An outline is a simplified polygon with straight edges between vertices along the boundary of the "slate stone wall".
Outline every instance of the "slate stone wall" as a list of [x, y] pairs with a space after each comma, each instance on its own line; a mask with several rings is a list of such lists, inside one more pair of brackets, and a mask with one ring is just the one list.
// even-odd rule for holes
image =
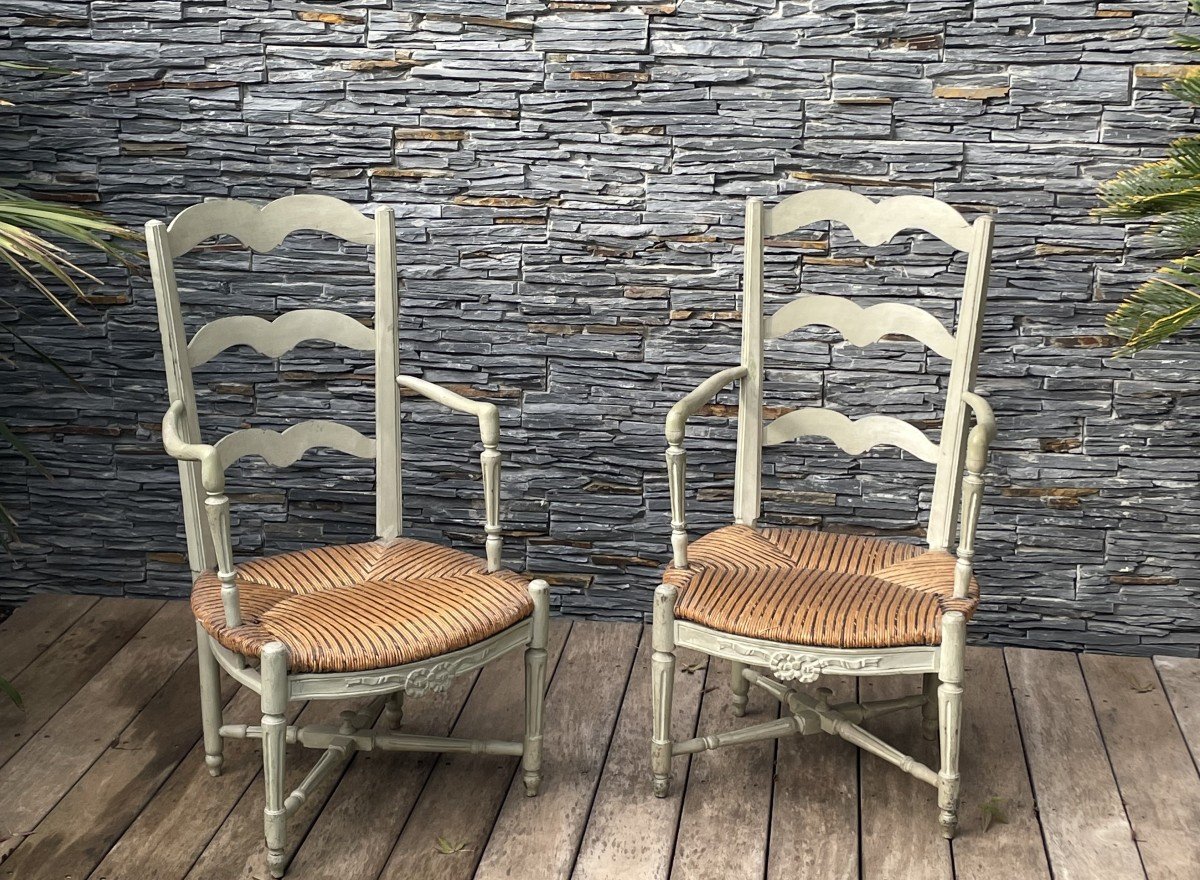
[[[32, 179], [31, 190], [107, 210], [130, 224], [170, 216], [203, 196], [267, 199], [310, 190], [398, 209], [406, 370], [497, 400], [502, 409], [508, 562], [550, 577], [562, 612], [629, 618], [645, 614], [668, 543], [662, 424], [668, 405], [712, 370], [734, 364], [738, 353], [741, 205], [748, 194], [771, 200], [816, 185], [848, 186], [874, 196], [919, 192], [998, 217], [996, 261], [980, 381], [1002, 421], [978, 555], [986, 599], [973, 635], [987, 641], [1195, 655], [1200, 645], [1200, 353], [1193, 338], [1131, 360], [1113, 360], [1101, 318], [1154, 264], [1131, 231], [1089, 220], [1096, 183], [1196, 126], [1191, 112], [1161, 92], [1172, 65], [1189, 59], [1169, 46], [1169, 33], [1187, 25], [1184, 0], [684, 0], [656, 3], [491, 0], [374, 2], [27, 0], [2, 12], [3, 57], [62, 64], [80, 73], [57, 81], [3, 71], [15, 109], [0, 113], [0, 158], [6, 173]], [[23, 289], [4, 294], [21, 312], [16, 329], [67, 366], [84, 388], [74, 389], [6, 338], [20, 369], [4, 371], [0, 407], [55, 477], [48, 482], [10, 453], [2, 461], [0, 496], [21, 521], [23, 541], [0, 566], [0, 599], [46, 590], [182, 594], [186, 579], [174, 476], [156, 427], [165, 405], [151, 290], [108, 267], [75, 326]], [[856, 463], [821, 442], [770, 449], [764, 490], [769, 521], [874, 531], [919, 541], [928, 504], [929, 468], [886, 451]], [[769, 351], [769, 415], [812, 403], [903, 415], [935, 430], [945, 366], [912, 344], [889, 342], [862, 351], [819, 332], [791, 336]], [[359, 250], [301, 238], [268, 258], [222, 243], [180, 261], [191, 325], [235, 309], [261, 314], [318, 303], [370, 314], [370, 278]], [[318, 345], [274, 361], [235, 351], [201, 371], [203, 426], [215, 430], [332, 413], [369, 429], [370, 363]], [[921, 236], [867, 251], [837, 229], [807, 229], [768, 253], [769, 308], [799, 290], [918, 301], [950, 321], [963, 264]], [[283, 475], [250, 463], [233, 475], [239, 550], [248, 553], [371, 534], [370, 470], [335, 455], [317, 455]], [[477, 437], [470, 421], [406, 400], [406, 502], [413, 533], [480, 546]], [[689, 434], [695, 532], [729, 520], [735, 399], [724, 394]]]

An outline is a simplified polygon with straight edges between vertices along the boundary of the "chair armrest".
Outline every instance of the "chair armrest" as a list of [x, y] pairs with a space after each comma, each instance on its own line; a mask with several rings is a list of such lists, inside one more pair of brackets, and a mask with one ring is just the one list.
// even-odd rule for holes
[[217, 558], [217, 574], [221, 584], [221, 595], [226, 625], [232, 629], [242, 625], [230, 530], [229, 500], [225, 493], [225, 470], [215, 447], [208, 444], [186, 442], [182, 438], [186, 406], [183, 401], [175, 401], [170, 405], [162, 424], [163, 444], [168, 454], [180, 461], [199, 462], [201, 466], [201, 481], [207, 495], [204, 504], [210, 534]]
[[996, 421], [991, 407], [984, 398], [974, 392], [965, 392], [962, 399], [971, 409], [975, 418], [975, 424], [968, 436], [967, 463], [968, 470], [981, 473], [985, 467], [990, 446], [996, 434]]
[[481, 438], [485, 446], [496, 446], [499, 442], [499, 422], [497, 406], [489, 402], [473, 400], [434, 383], [417, 378], [402, 375], [396, 377], [396, 383], [452, 410], [473, 415], [478, 419]]
[[488, 572], [498, 571], [502, 564], [502, 545], [499, 510], [500, 488], [499, 418], [497, 406], [489, 402], [472, 400], [436, 384], [418, 378], [400, 375], [396, 377], [396, 383], [452, 410], [473, 415], [478, 419], [480, 433], [484, 448], [480, 458], [484, 486], [485, 508], [485, 543]]
[[183, 430], [182, 423], [187, 408], [183, 401], [175, 401], [170, 406], [162, 421], [162, 439], [165, 451], [173, 458], [180, 461], [200, 462], [201, 466], [201, 480], [208, 493], [218, 493], [224, 491], [224, 471], [215, 447], [208, 444], [187, 442], [182, 439]]
[[686, 421], [713, 398], [719, 391], [733, 382], [748, 375], [748, 367], [738, 366], [723, 370], [709, 377], [675, 404], [667, 414], [665, 430], [668, 446], [666, 455], [671, 513], [673, 563], [676, 568], [687, 568], [687, 536], [685, 498], [686, 455], [682, 445], [684, 438]]
[[666, 435], [669, 443], [679, 445], [683, 439], [686, 421], [713, 398], [719, 391], [738, 379], [743, 378], [748, 374], [748, 368], [743, 365], [723, 370], [709, 377], [675, 404], [668, 413], [666, 421]]

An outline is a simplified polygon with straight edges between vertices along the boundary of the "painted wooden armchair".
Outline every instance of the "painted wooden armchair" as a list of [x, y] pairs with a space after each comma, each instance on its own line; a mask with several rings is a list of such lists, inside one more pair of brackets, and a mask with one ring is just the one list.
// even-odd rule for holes
[[[222, 772], [224, 737], [261, 739], [267, 800], [264, 814], [268, 870], [282, 877], [287, 859], [285, 821], [326, 774], [358, 750], [453, 751], [522, 756], [527, 794], [536, 794], [539, 784], [548, 612], [548, 585], [502, 569], [499, 515], [499, 427], [496, 407], [399, 373], [397, 326], [398, 295], [393, 211], [381, 207], [372, 219], [333, 197], [299, 194], [262, 206], [231, 200], [208, 201], [186, 209], [168, 225], [150, 220], [146, 233], [165, 357], [170, 404], [162, 426], [165, 449], [179, 461], [199, 655], [204, 747], [210, 773]], [[186, 339], [173, 261], [212, 236], [229, 234], [257, 252], [270, 251], [296, 230], [315, 230], [376, 249], [374, 329], [345, 314], [321, 309], [298, 309], [268, 320], [255, 316], [223, 316]], [[345, 424], [323, 420], [303, 421], [280, 433], [260, 428], [236, 430], [211, 445], [201, 443], [191, 371], [231, 346], [246, 345], [275, 358], [310, 338], [375, 353], [376, 437], [369, 438]], [[234, 565], [224, 471], [243, 456], [258, 455], [274, 466], [289, 466], [313, 447], [327, 447], [377, 462], [376, 541], [291, 552]], [[481, 457], [485, 496], [486, 563], [474, 555], [401, 536], [400, 435], [399, 390], [401, 386], [478, 420], [483, 446]], [[525, 649], [526, 725], [522, 742], [480, 741], [375, 731], [372, 721], [380, 712], [391, 731], [400, 725], [404, 697], [445, 689], [451, 680], [519, 647]], [[374, 698], [364, 711], [344, 713], [341, 725], [290, 726], [285, 717], [287, 701], [357, 697]], [[219, 669], [261, 695], [261, 725], [223, 724]], [[284, 745], [296, 742], [325, 751], [310, 773], [290, 795], [284, 791]]]
[[[823, 732], [839, 735], [937, 788], [942, 831], [948, 839], [956, 832], [959, 785], [958, 760], [966, 624], [979, 600], [971, 566], [984, 467], [995, 428], [990, 406], [973, 391], [994, 224], [986, 215], [970, 224], [952, 207], [929, 197], [901, 196], [877, 202], [848, 191], [826, 189], [795, 194], [769, 210], [757, 198], [747, 201], [741, 363], [707, 379], [670, 409], [666, 424], [673, 558], [654, 600], [652, 773], [655, 795], [667, 795], [672, 757], [719, 747], [790, 735]], [[867, 537], [759, 525], [762, 448], [809, 436], [825, 437], [853, 456], [879, 445], [893, 445], [936, 467], [925, 548]], [[940, 442], [935, 443], [912, 423], [876, 414], [853, 420], [832, 409], [802, 407], [763, 425], [763, 341], [809, 325], [828, 325], [854, 345], [866, 346], [889, 334], [913, 338], [951, 362]], [[820, 221], [840, 221], [863, 245], [882, 245], [904, 229], [925, 230], [968, 256], [957, 330], [952, 334], [931, 314], [910, 304], [884, 303], [862, 308], [843, 296], [800, 296], [769, 316], [763, 316], [763, 240]], [[721, 388], [740, 381], [733, 523], [689, 543], [685, 518], [685, 425]], [[670, 727], [675, 647], [686, 647], [732, 661], [733, 714], [743, 715], [751, 685], [762, 688], [784, 703], [783, 718], [731, 731], [674, 742]], [[823, 688], [816, 698], [783, 682], [814, 682], [821, 674], [882, 675], [921, 672], [924, 693], [890, 700], [830, 705]], [[936, 770], [901, 752], [860, 726], [865, 719], [909, 707], [923, 707], [924, 729], [930, 739], [940, 730], [940, 766]]]

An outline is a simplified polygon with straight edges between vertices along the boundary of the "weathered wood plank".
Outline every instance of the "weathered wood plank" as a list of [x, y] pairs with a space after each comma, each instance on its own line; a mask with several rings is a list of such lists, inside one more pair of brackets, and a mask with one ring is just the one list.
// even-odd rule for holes
[[545, 709], [544, 772], [541, 792], [537, 798], [527, 798], [520, 778], [513, 781], [479, 865], [476, 880], [516, 877], [561, 880], [569, 876], [601, 773], [642, 629], [637, 625], [580, 621], [574, 623], [549, 690]]
[[1180, 728], [1184, 736], [1195, 763], [1200, 767], [1200, 658], [1156, 657], [1154, 662]]
[[[638, 653], [572, 877], [576, 880], [622, 880], [636, 876], [640, 880], [664, 880], [668, 877], [690, 756], [675, 759], [676, 784], [667, 798], [651, 797], [648, 758], [651, 721], [650, 659], [653, 650], [650, 629], [643, 630]], [[696, 730], [708, 659], [698, 652], [679, 650], [677, 657], [677, 677], [674, 688], [672, 730], [677, 739], [691, 738]]]
[[1193, 880], [1200, 871], [1200, 778], [1150, 658], [1084, 654], [1079, 658], [1126, 812], [1134, 831], [1143, 866], [1149, 880]]
[[[194, 653], [172, 676], [165, 685], [36, 828], [33, 833], [0, 868], [0, 877], [17, 879], [32, 877], [86, 877], [137, 815], [200, 736], [200, 710], [196, 691], [197, 665]], [[237, 688], [234, 681], [226, 679], [222, 699], [230, 698]]]
[[1052, 871], [1057, 880], [1144, 880], [1145, 876], [1076, 656], [1072, 653], [1009, 648], [1005, 652], [1020, 725]]
[[192, 651], [192, 616], [186, 602], [167, 602], [138, 632], [39, 732], [0, 771], [0, 792], [21, 792], [20, 797], [0, 797], [0, 837], [10, 838], [0, 846], [0, 857], [12, 850], [23, 835], [39, 823], [149, 701]]
[[[951, 880], [952, 870], [949, 844], [940, 833], [936, 793], [934, 788], [873, 755], [862, 751], [860, 756], [861, 824], [861, 867], [863, 880], [891, 880], [901, 877], [907, 880]], [[920, 711], [910, 710], [875, 719], [865, 726], [890, 744], [932, 767], [937, 767], [937, 743], [922, 738]], [[859, 683], [859, 699], [866, 701], [899, 697], [921, 692], [920, 676], [893, 676], [884, 678], [862, 678]]]
[[[967, 648], [964, 682], [964, 715], [960, 769], [963, 781], [959, 833], [951, 846], [956, 880], [988, 880], [999, 877], [1027, 880], [1049, 880], [1049, 869], [1021, 742], [1008, 676], [1002, 652], [994, 649]], [[985, 811], [990, 817], [985, 829]]]
[[[224, 769], [221, 777], [211, 778], [205, 764], [202, 743], [197, 743], [92, 873], [91, 880], [143, 880], [148, 877], [177, 880], [186, 874], [250, 784], [260, 779], [262, 761], [257, 742], [250, 740], [226, 740]], [[227, 723], [257, 723], [261, 716], [258, 695], [247, 689], [240, 689], [224, 710]], [[305, 707], [302, 702], [289, 705], [289, 722]], [[194, 685], [190, 689], [198, 700]], [[199, 723], [194, 728], [199, 735]]]
[[[519, 759], [484, 755], [380, 754], [358, 755], [288, 870], [303, 878], [391, 877], [433, 879], [461, 864], [463, 855], [469, 857], [472, 872]], [[407, 700], [404, 731], [473, 738], [520, 739], [523, 720], [524, 682], [523, 651], [517, 650], [483, 668], [470, 691], [454, 704], [444, 700], [426, 709], [427, 698]], [[548, 669], [552, 671], [570, 625], [565, 621], [553, 621], [548, 648]], [[470, 848], [452, 856], [435, 851], [438, 836], [469, 843]]]
[[0, 626], [0, 674], [11, 681], [53, 644], [99, 601], [99, 597], [45, 594], [34, 596], [17, 608]]
[[20, 709], [5, 699], [0, 699], [0, 765], [4, 764], [112, 658], [164, 604], [160, 600], [107, 598], [94, 603], [88, 611], [12, 681], [22, 695], [24, 708]]
[[[671, 874], [672, 880], [739, 880], [743, 878], [761, 878], [764, 874], [775, 748], [775, 741], [762, 741], [748, 745], [729, 747], [693, 755], [687, 778]], [[710, 660], [698, 725], [698, 735], [743, 727], [777, 718], [780, 704], [759, 688], [752, 688], [745, 718], [735, 718], [731, 713], [730, 664], [723, 660]], [[673, 787], [683, 787], [686, 781], [678, 774], [684, 763], [675, 761]]]
[[[838, 737], [820, 733], [808, 736], [784, 738], [778, 742], [767, 875], [768, 880], [856, 880], [859, 876], [859, 810], [858, 757], [856, 748]], [[832, 689], [834, 702], [855, 700], [857, 691], [856, 679], [844, 676], [823, 678], [818, 685]], [[811, 694], [816, 685], [798, 688]]]

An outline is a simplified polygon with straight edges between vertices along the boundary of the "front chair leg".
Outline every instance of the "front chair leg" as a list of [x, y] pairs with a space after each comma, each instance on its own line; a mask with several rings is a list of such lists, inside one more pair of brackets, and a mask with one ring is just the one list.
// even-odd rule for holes
[[534, 606], [531, 639], [525, 653], [525, 729], [522, 754], [523, 782], [527, 796], [533, 797], [538, 794], [542, 777], [541, 770], [545, 694], [546, 688], [547, 649], [549, 620], [549, 586], [544, 580], [534, 580], [528, 587]]
[[736, 661], [732, 663], [731, 680], [731, 688], [733, 693], [732, 708], [732, 714], [736, 717], [744, 717], [747, 708], [750, 683], [744, 676], [745, 664]]
[[940, 770], [938, 776], [938, 801], [942, 834], [947, 839], [952, 839], [957, 832], [960, 783], [958, 763], [961, 734], [961, 723], [965, 645], [965, 617], [959, 612], [948, 612], [943, 618], [938, 697], [940, 721]]
[[287, 667], [288, 655], [286, 647], [278, 642], [271, 642], [263, 648], [260, 659], [262, 726], [262, 750], [266, 793], [264, 815], [264, 826], [267, 850], [266, 860], [269, 873], [274, 878], [281, 878], [285, 872], [286, 814], [284, 803], [284, 764], [287, 724], [285, 714], [288, 697]]
[[219, 732], [222, 721], [222, 713], [220, 679], [220, 670], [212, 649], [207, 632], [197, 620], [196, 625], [197, 653], [199, 672], [203, 739], [206, 764], [211, 775], [215, 777], [221, 774], [223, 766], [223, 739]]
[[666, 797], [670, 788], [672, 754], [671, 725], [674, 674], [675, 670], [674, 637], [674, 610], [677, 588], [663, 583], [656, 589], [653, 608], [652, 703], [652, 722], [651, 765], [653, 777], [653, 792], [656, 797]]

